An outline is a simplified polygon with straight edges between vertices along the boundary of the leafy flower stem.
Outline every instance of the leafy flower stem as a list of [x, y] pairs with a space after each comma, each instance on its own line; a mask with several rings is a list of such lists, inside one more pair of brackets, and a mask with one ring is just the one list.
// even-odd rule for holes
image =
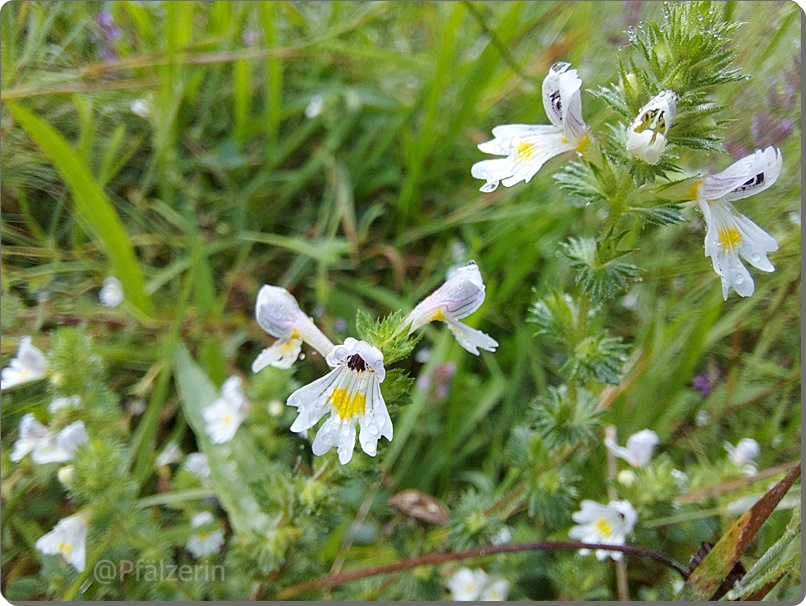
[[575, 551], [581, 549], [618, 551], [625, 554], [651, 559], [676, 570], [685, 580], [688, 576], [687, 569], [667, 555], [634, 545], [613, 545], [564, 541], [543, 541], [541, 542], [519, 543], [479, 547], [457, 552], [439, 553], [431, 554], [379, 566], [363, 568], [348, 571], [335, 575], [329, 575], [280, 589], [277, 594], [277, 599], [283, 600], [307, 591], [337, 586], [349, 582], [374, 576], [402, 571], [421, 566], [504, 553], [512, 553], [532, 551]]

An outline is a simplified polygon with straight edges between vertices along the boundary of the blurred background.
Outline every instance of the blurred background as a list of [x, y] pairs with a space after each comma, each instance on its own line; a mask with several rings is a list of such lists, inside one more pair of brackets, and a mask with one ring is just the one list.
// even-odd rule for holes
[[[197, 449], [171, 378], [171, 344], [180, 338], [215, 386], [234, 373], [245, 377], [256, 412], [250, 427], [264, 453], [296, 475], [300, 456], [310, 463], [309, 445], [288, 430], [294, 411], [273, 415], [266, 406], [327, 371], [323, 359], [311, 354], [292, 372], [249, 373], [252, 360], [270, 341], [253, 319], [256, 292], [263, 283], [285, 286], [335, 343], [353, 335], [356, 309], [378, 317], [400, 309], [407, 312], [458, 264], [475, 259], [487, 284], [487, 302], [468, 321], [500, 341], [498, 352], [475, 358], [460, 348], [441, 324], [428, 327], [415, 355], [397, 365], [414, 379], [408, 399], [390, 403], [396, 436], [373, 460], [358, 452], [345, 476], [328, 476], [341, 493], [339, 516], [321, 519], [323, 529], [342, 538], [365, 500], [361, 478], [379, 482], [367, 522], [377, 538], [392, 517], [384, 499], [410, 487], [464, 510], [490, 507], [521, 482], [510, 457], [513, 428], [529, 423], [530, 404], [563, 380], [559, 357], [526, 320], [535, 298], [555, 288], [574, 291], [574, 276], [557, 247], [570, 236], [596, 236], [602, 210], [560, 190], [551, 175], [568, 159], [554, 158], [530, 183], [482, 195], [469, 167], [486, 156], [476, 149], [498, 123], [547, 123], [541, 96], [542, 79], [555, 61], [570, 61], [583, 79], [583, 114], [595, 133], [618, 118], [586, 91], [613, 82], [627, 45], [626, 29], [662, 15], [658, 2], [263, 2], [131, 2], [14, 2], [2, 6], [2, 102], [15, 102], [60, 133], [90, 178], [67, 184], [57, 168], [61, 148], [36, 142], [7, 106], [2, 112], [2, 354], [5, 367], [25, 334], [45, 352], [57, 327], [76, 326], [90, 337], [119, 410], [115, 432], [146, 460], [172, 439], [187, 453]], [[767, 193], [739, 202], [739, 209], [778, 240], [771, 275], [755, 271], [756, 294], [722, 301], [719, 280], [703, 252], [704, 222], [692, 207], [684, 224], [644, 230], [630, 243], [643, 277], [596, 319], [629, 345], [631, 372], [602, 398], [601, 422], [616, 426], [620, 440], [646, 427], [659, 433], [662, 451], [701, 488], [725, 482], [723, 443], [750, 436], [760, 443], [759, 470], [800, 459], [800, 11], [792, 2], [727, 2], [727, 16], [745, 23], [729, 43], [737, 55], [736, 67], [753, 77], [717, 89], [717, 100], [728, 106], [724, 154], [685, 151], [680, 163], [695, 173], [717, 171], [756, 149], [777, 145], [785, 158], [782, 176]], [[41, 579], [31, 541], [51, 528], [67, 498], [55, 478], [32, 477], [7, 459], [23, 413], [44, 410], [50, 394], [30, 385], [3, 395], [3, 577]], [[519, 539], [563, 538], [581, 497], [606, 502], [605, 458], [599, 430], [595, 443], [568, 457], [575, 491], [537, 511], [513, 510], [507, 522]], [[584, 572], [572, 555], [509, 556], [515, 598], [586, 599], [613, 596], [600, 588], [611, 567]], [[670, 553], [684, 564], [702, 540], [715, 540], [735, 517], [725, 506], [743, 496], [763, 492], [764, 484], [716, 492], [689, 510], [678, 525], [639, 528], [636, 542]], [[667, 579], [641, 561], [630, 572], [635, 597], [669, 598]], [[110, 273], [144, 291], [115, 309], [99, 305], [97, 290]], [[440, 597], [421, 589], [347, 585], [336, 597]], [[780, 536], [792, 512], [772, 515], [756, 555]], [[99, 191], [122, 222], [124, 231], [104, 231], [105, 214], [90, 202]], [[171, 490], [153, 470], [138, 476], [139, 497]], [[20, 598], [50, 595], [40, 579], [19, 586]], [[421, 530], [412, 526], [396, 554], [416, 552]], [[370, 537], [359, 560], [378, 562]], [[126, 409], [133, 400], [147, 404], [143, 417]], [[331, 569], [322, 563], [311, 568], [311, 576]]]

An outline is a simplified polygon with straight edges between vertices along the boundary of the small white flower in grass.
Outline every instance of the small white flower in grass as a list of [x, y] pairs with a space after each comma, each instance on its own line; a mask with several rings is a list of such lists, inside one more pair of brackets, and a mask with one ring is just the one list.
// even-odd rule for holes
[[485, 300], [485, 286], [477, 265], [471, 261], [465, 266], [456, 269], [449, 274], [445, 283], [416, 306], [405, 320], [410, 325], [409, 334], [426, 324], [436, 321], [445, 322], [461, 346], [470, 353], [478, 356], [480, 348], [494, 353], [499, 343], [486, 334], [458, 321], [476, 311]]
[[77, 395], [72, 395], [74, 396], [56, 398], [49, 403], [48, 408], [49, 411], [52, 415], [61, 410], [72, 408], [77, 408], [81, 403], [81, 397]]
[[187, 456], [183, 466], [185, 470], [194, 475], [204, 482], [210, 478], [211, 472], [207, 458], [204, 454], [198, 453], [192, 453]]
[[50, 372], [50, 365], [46, 357], [39, 349], [32, 345], [30, 336], [25, 336], [20, 341], [17, 356], [10, 361], [9, 366], [3, 368], [0, 377], [0, 389], [7, 389], [23, 383], [44, 379]]
[[604, 443], [607, 448], [616, 456], [623, 459], [634, 467], [643, 467], [651, 460], [655, 446], [659, 443], [659, 439], [657, 435], [653, 430], [645, 429], [628, 437], [626, 448], [619, 446], [610, 438], [605, 438]]
[[674, 92], [669, 90], [664, 90], [657, 94], [640, 110], [638, 115], [627, 131], [626, 149], [634, 156], [652, 165], [657, 164], [666, 147], [668, 130], [672, 126], [676, 113], [676, 102], [677, 98]]
[[204, 409], [202, 413], [206, 423], [206, 430], [213, 443], [218, 444], [229, 442], [234, 436], [238, 428], [246, 417], [249, 408], [249, 404], [241, 388], [242, 380], [239, 376], [228, 377], [222, 386], [221, 395], [212, 405]]
[[728, 458], [732, 464], [743, 469], [744, 473], [749, 476], [754, 475], [758, 471], [754, 460], [760, 453], [760, 448], [758, 443], [755, 439], [749, 438], [742, 438], [735, 447], [727, 441], [724, 445], [724, 449], [728, 452]]
[[88, 527], [88, 518], [86, 514], [79, 513], [60, 520], [52, 530], [37, 540], [35, 547], [45, 555], [60, 555], [79, 572], [83, 571], [85, 567], [86, 539]]
[[130, 104], [130, 110], [136, 115], [142, 118], [146, 119], [150, 116], [152, 108], [152, 102], [150, 96], [145, 98], [138, 98], [133, 100]]
[[[192, 535], [187, 542], [186, 547], [196, 558], [200, 558], [218, 553], [225, 540], [225, 532], [221, 527], [213, 530]], [[204, 511], [193, 515], [190, 522], [191, 527], [195, 528], [213, 523], [215, 519], [211, 512]]]
[[482, 601], [506, 601], [510, 587], [510, 582], [502, 578], [494, 581], [489, 582], [482, 592], [479, 598]]
[[309, 102], [304, 111], [305, 116], [310, 119], [315, 117], [321, 114], [324, 107], [324, 99], [322, 95], [318, 94], [312, 96]]
[[80, 445], [86, 443], [89, 439], [82, 421], [77, 421], [67, 426], [54, 436], [52, 434], [41, 443], [37, 445], [32, 454], [32, 460], [38, 464], [44, 464], [54, 462], [66, 462], [72, 460], [73, 456]]
[[775, 270], [766, 254], [778, 250], [778, 245], [775, 239], [735, 209], [731, 203], [765, 190], [776, 182], [782, 168], [782, 157], [777, 149], [770, 147], [737, 161], [727, 169], [715, 175], [708, 176], [696, 182], [691, 196], [698, 204], [706, 223], [705, 254], [711, 257], [714, 270], [721, 277], [723, 297], [726, 301], [731, 287], [741, 296], [745, 297], [754, 293], [754, 282], [747, 269], [741, 261], [740, 256], [756, 268], [769, 273]]
[[32, 413], [28, 413], [21, 419], [19, 427], [19, 438], [15, 444], [10, 458], [11, 462], [17, 462], [30, 453], [35, 464], [45, 464], [55, 462], [66, 462], [72, 459], [78, 447], [89, 440], [82, 421], [74, 422], [55, 434], [48, 428], [37, 420]]
[[468, 568], [461, 568], [448, 579], [447, 585], [452, 597], [456, 601], [473, 601], [478, 600], [488, 581], [489, 577], [483, 570], [479, 569], [471, 570]]
[[268, 366], [284, 369], [290, 368], [299, 356], [303, 341], [318, 351], [322, 356], [326, 356], [333, 348], [333, 344], [316, 326], [311, 319], [300, 308], [295, 298], [283, 288], [265, 284], [259, 291], [256, 304], [256, 319], [261, 328], [278, 339], [272, 346], [262, 351], [252, 365], [252, 371], [257, 372]]
[[180, 448], [175, 441], [170, 441], [165, 447], [161, 453], [155, 458], [155, 464], [159, 467], [179, 462], [182, 458], [183, 454]]
[[298, 415], [290, 429], [295, 432], [300, 433], [312, 428], [324, 415], [331, 414], [319, 429], [312, 445], [314, 455], [321, 455], [336, 445], [341, 465], [351, 461], [356, 439], [356, 421], [360, 428], [359, 442], [363, 451], [371, 456], [375, 456], [381, 435], [391, 441], [393, 436], [392, 424], [381, 393], [380, 384], [385, 378], [383, 355], [378, 349], [363, 341], [348, 337], [343, 345], [336, 346], [326, 357], [327, 364], [335, 369], [325, 376], [297, 390], [288, 397], [287, 405], [298, 408]]
[[689, 483], [689, 479], [688, 475], [684, 472], [677, 469], [673, 469], [671, 473], [672, 477], [677, 481], [679, 489], [682, 491], [688, 490]]
[[543, 83], [543, 104], [551, 125], [533, 125], [517, 124], [496, 126], [493, 130], [494, 139], [478, 146], [481, 151], [507, 157], [477, 162], [471, 169], [472, 176], [487, 181], [481, 188], [481, 192], [493, 192], [501, 181], [507, 188], [522, 181], [529, 182], [547, 160], [566, 151], [583, 151], [590, 140], [587, 126], [582, 118], [580, 89], [582, 82], [575, 69], [569, 69], [569, 63], [557, 63], [550, 70]]
[[124, 295], [122, 285], [118, 279], [112, 276], [109, 276], [103, 280], [102, 287], [98, 293], [99, 300], [105, 307], [117, 307], [124, 301]]
[[[572, 518], [578, 525], [571, 528], [569, 532], [569, 537], [585, 543], [590, 543], [614, 545], [624, 545], [627, 535], [631, 533], [637, 520], [637, 513], [631, 504], [626, 500], [616, 501], [610, 501], [607, 506], [591, 500], [582, 500], [581, 505], [581, 510], [572, 514]], [[622, 556], [621, 552], [596, 549], [596, 556], [601, 562], [610, 557], [615, 560], [620, 560]], [[583, 555], [590, 553], [589, 549], [582, 549], [578, 552]]]
[[491, 539], [491, 543], [494, 545], [502, 545], [506, 544], [510, 542], [512, 538], [512, 533], [510, 528], [504, 525]]

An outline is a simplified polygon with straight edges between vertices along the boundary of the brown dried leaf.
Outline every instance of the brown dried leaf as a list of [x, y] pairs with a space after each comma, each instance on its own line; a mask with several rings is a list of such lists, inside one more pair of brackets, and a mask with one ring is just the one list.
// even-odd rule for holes
[[415, 489], [407, 489], [395, 495], [387, 500], [387, 504], [397, 509], [406, 515], [421, 520], [434, 524], [444, 525], [450, 521], [450, 514], [446, 506], [434, 497], [421, 492]]

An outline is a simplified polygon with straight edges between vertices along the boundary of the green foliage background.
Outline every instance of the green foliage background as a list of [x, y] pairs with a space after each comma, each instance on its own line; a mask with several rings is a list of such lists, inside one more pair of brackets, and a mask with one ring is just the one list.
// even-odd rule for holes
[[[601, 308], [582, 336], [630, 360], [632, 370], [612, 389], [613, 367], [580, 365], [536, 318], [535, 298], [575, 289], [573, 256], [560, 246], [571, 238], [595, 238], [604, 219], [600, 206], [562, 190], [552, 175], [567, 160], [553, 159], [530, 183], [481, 195], [469, 166], [485, 157], [476, 147], [497, 123], [545, 123], [540, 86], [551, 64], [564, 59], [578, 69], [586, 91], [613, 84], [628, 41], [625, 29], [662, 16], [659, 2], [376, 3], [18, 2], [2, 9], [2, 355], [7, 362], [24, 334], [51, 357], [62, 384], [30, 385], [2, 394], [3, 592], [10, 598], [63, 598], [272, 599], [280, 587], [345, 568], [378, 564], [436, 551], [485, 544], [506, 524], [516, 540], [564, 539], [580, 499], [608, 500], [602, 425], [615, 425], [621, 440], [648, 426], [661, 438], [657, 463], [626, 494], [642, 512], [634, 542], [686, 561], [704, 539], [715, 541], [735, 517], [726, 504], [765, 491], [764, 481], [719, 490], [737, 471], [726, 468], [723, 442], [751, 435], [761, 444], [760, 469], [800, 459], [800, 12], [793, 2], [726, 2], [725, 17], [744, 23], [729, 41], [741, 72], [753, 76], [716, 88], [727, 149], [739, 156], [772, 143], [781, 148], [785, 167], [773, 189], [740, 203], [740, 209], [778, 240], [774, 273], [753, 272], [757, 292], [723, 302], [718, 279], [703, 252], [704, 224], [693, 208], [682, 208], [682, 224], [635, 228], [624, 242], [642, 271], [626, 297]], [[419, 346], [432, 349], [428, 362], [402, 359], [385, 382], [396, 435], [373, 459], [358, 451], [345, 469], [331, 455], [313, 460], [307, 443], [288, 431], [294, 411], [273, 418], [266, 405], [325, 373], [327, 365], [312, 352], [291, 371], [247, 371], [268, 340], [252, 317], [256, 292], [263, 283], [284, 285], [334, 341], [356, 335], [357, 310], [377, 319], [411, 307], [440, 284], [449, 266], [470, 259], [477, 261], [487, 286], [487, 302], [467, 321], [500, 341], [498, 352], [475, 358], [460, 348], [443, 325], [429, 325]], [[70, 495], [105, 513], [91, 531], [88, 557], [171, 557], [186, 560], [187, 517], [205, 496], [217, 495], [230, 520], [226, 584], [99, 586], [34, 550], [35, 540], [71, 511]], [[232, 445], [255, 502], [281, 515], [266, 539], [263, 519], [232, 516], [231, 476], [201, 487], [178, 471], [166, 478], [155, 475], [153, 457], [172, 439], [187, 452], [210, 449], [194, 416], [205, 397], [186, 390], [216, 388], [232, 373], [244, 376], [255, 410]], [[44, 422], [50, 397], [82, 393], [91, 445], [74, 462], [79, 475], [107, 478], [107, 484], [72, 495], [47, 470], [8, 460], [20, 417], [32, 411]], [[474, 563], [510, 578], [515, 599], [615, 598], [612, 568], [568, 553], [485, 557]], [[445, 595], [443, 569], [434, 567], [342, 585], [323, 596], [344, 599], [436, 599]], [[412, 487], [445, 501], [454, 516], [450, 527], [436, 529], [399, 515], [384, 503], [390, 495]], [[670, 578], [654, 563], [630, 559], [630, 593], [646, 599], [671, 598]], [[449, 362], [457, 367], [447, 399], [413, 387], [403, 372], [418, 378]], [[673, 467], [689, 472], [692, 490], [717, 486], [713, 495], [673, 508], [674, 490], [664, 495]], [[682, 150], [680, 163], [694, 174], [725, 169], [728, 152]], [[117, 275], [131, 295], [120, 309], [101, 308], [96, 293], [108, 274]], [[583, 114], [595, 132], [620, 119], [601, 100], [583, 91]], [[782, 534], [791, 514], [778, 511], [763, 529], [749, 558], [759, 558]], [[123, 35], [112, 43], [116, 59], [104, 58], [96, 16], [109, 10]], [[586, 373], [594, 392], [562, 393], [569, 373]], [[692, 379], [706, 371], [718, 379], [707, 397], [692, 387]], [[794, 600], [800, 580], [790, 576], [776, 597]], [[314, 95], [323, 97], [322, 114], [309, 119], [303, 113]], [[142, 418], [125, 413], [132, 397], [148, 402]], [[131, 112], [132, 101], [150, 98], [148, 118]], [[769, 142], [783, 120], [793, 121], [792, 131]], [[701, 427], [695, 417], [704, 409], [711, 419]]]

